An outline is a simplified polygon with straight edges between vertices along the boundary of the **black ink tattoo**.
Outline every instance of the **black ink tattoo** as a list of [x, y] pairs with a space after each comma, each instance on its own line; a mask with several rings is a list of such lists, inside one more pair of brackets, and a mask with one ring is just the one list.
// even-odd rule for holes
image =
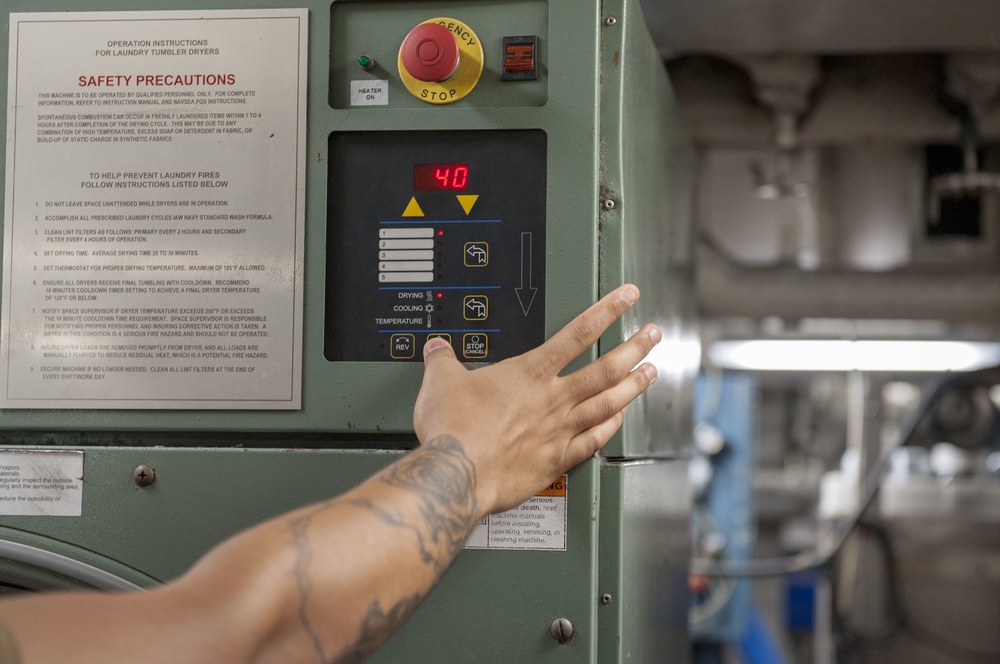
[[413, 492], [419, 500], [418, 508], [424, 523], [417, 527], [422, 558], [433, 565], [438, 573], [442, 573], [459, 552], [478, 521], [479, 511], [476, 495], [476, 475], [475, 468], [459, 442], [450, 436], [439, 436], [388, 469], [379, 478], [387, 484]]
[[399, 601], [388, 613], [384, 613], [378, 600], [373, 601], [366, 614], [358, 640], [346, 651], [334, 660], [333, 664], [359, 664], [372, 654], [385, 639], [401, 627], [425, 598], [420, 592]]
[[412, 523], [406, 515], [398, 511], [391, 512], [365, 500], [344, 501], [370, 510], [386, 524], [411, 531], [416, 537], [422, 561], [433, 566], [438, 577], [444, 572], [461, 549], [479, 518], [475, 490], [476, 481], [475, 470], [457, 440], [443, 435], [388, 468], [379, 478], [384, 483], [416, 493], [419, 502], [416, 506], [422, 518], [422, 522]]
[[[350, 664], [362, 661], [404, 623], [420, 604], [429, 588], [400, 600], [387, 612], [383, 611], [378, 598], [369, 606], [356, 642], [333, 660], [329, 660], [320, 637], [309, 618], [308, 605], [312, 584], [308, 569], [315, 555], [307, 532], [314, 516], [336, 505], [354, 505], [370, 511], [385, 524], [410, 531], [415, 535], [421, 560], [434, 568], [435, 582], [450, 565], [479, 520], [479, 509], [476, 497], [476, 474], [474, 466], [457, 440], [449, 436], [440, 436], [407, 455], [376, 476], [376, 480], [412, 493], [415, 499], [411, 506], [391, 510], [367, 500], [347, 499], [329, 501], [288, 522], [297, 558], [293, 572], [298, 589], [300, 622], [311, 642], [319, 664]], [[416, 520], [410, 513], [412, 508], [420, 515]]]
[[329, 502], [318, 506], [314, 509], [290, 521], [289, 525], [296, 554], [296, 559], [293, 572], [299, 595], [299, 616], [301, 624], [311, 641], [319, 664], [325, 664], [329, 661], [322, 643], [308, 616], [308, 603], [311, 590], [311, 584], [308, 568], [314, 556], [311, 542], [308, 536], [308, 528], [314, 516], [330, 507]]

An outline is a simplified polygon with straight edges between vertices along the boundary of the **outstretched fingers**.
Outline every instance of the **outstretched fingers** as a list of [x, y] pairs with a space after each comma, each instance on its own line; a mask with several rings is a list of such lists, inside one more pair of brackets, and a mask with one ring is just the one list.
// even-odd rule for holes
[[625, 342], [592, 363], [568, 376], [564, 379], [570, 391], [571, 397], [575, 402], [580, 402], [613, 386], [623, 380], [642, 360], [662, 338], [662, 332], [654, 325], [646, 325]]
[[624, 285], [611, 292], [574, 319], [540, 347], [530, 352], [531, 360], [542, 374], [554, 375], [596, 342], [607, 328], [638, 300], [639, 294], [638, 288], [633, 285]]
[[621, 381], [578, 404], [571, 409], [568, 416], [572, 431], [581, 432], [596, 426], [612, 418], [621, 411], [657, 379], [657, 370], [651, 363], [645, 363], [632, 371]]
[[570, 468], [584, 461], [600, 451], [621, 426], [624, 420], [625, 408], [607, 419], [583, 431], [572, 437], [566, 449], [565, 464], [566, 468]]

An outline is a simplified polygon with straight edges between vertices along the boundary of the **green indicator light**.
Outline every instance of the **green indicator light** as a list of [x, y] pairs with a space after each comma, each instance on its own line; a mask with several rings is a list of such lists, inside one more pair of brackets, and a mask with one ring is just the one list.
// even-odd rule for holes
[[361, 67], [363, 69], [367, 71], [372, 69], [374, 65], [374, 60], [367, 55], [363, 55], [358, 58], [358, 63]]

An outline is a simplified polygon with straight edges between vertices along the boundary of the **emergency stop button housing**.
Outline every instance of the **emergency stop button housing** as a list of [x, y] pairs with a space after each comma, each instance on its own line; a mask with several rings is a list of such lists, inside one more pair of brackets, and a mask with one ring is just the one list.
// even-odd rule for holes
[[411, 29], [401, 44], [398, 57], [398, 68], [401, 80], [409, 92], [422, 101], [432, 104], [448, 104], [462, 99], [472, 91], [480, 80], [484, 64], [484, 52], [478, 36], [468, 25], [454, 18], [438, 17], [423, 22]]

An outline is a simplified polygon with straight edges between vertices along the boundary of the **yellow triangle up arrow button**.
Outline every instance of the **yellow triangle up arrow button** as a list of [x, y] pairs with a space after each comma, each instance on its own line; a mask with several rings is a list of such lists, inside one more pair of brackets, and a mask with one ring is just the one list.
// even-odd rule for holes
[[415, 197], [411, 197], [410, 201], [402, 214], [403, 217], [424, 217], [424, 214]]
[[479, 195], [457, 195], [456, 197], [467, 216], [468, 216], [479, 197]]

